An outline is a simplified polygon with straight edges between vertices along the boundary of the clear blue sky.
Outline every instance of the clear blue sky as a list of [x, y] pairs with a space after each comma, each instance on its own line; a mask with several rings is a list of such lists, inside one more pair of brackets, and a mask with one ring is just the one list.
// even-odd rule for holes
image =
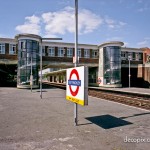
[[[110, 41], [120, 41], [124, 42], [127, 47], [150, 47], [150, 0], [79, 0], [79, 43], [95, 44], [99, 44], [103, 42]], [[15, 35], [19, 33], [27, 33], [38, 34], [43, 37], [62, 37], [64, 42], [74, 42], [74, 0], [11, 0], [1, 0], [0, 9], [0, 37], [7, 37], [14, 38]]]

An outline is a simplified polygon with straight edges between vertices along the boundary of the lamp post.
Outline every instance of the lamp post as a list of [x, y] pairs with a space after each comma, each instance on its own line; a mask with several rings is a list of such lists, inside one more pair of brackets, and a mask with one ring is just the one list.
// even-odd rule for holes
[[42, 100], [42, 39], [41, 42], [41, 47], [40, 45], [41, 49], [40, 62], [40, 73], [41, 71], [40, 78], [40, 97]]
[[32, 52], [31, 55], [31, 64], [30, 62], [31, 66], [31, 72], [30, 79], [31, 91], [32, 92], [33, 79], [32, 70]]
[[42, 100], [42, 44], [43, 40], [47, 40], [45, 41], [50, 40], [62, 40], [62, 38], [41, 38], [40, 49], [41, 49], [40, 52], [40, 97]]
[[[77, 54], [78, 44], [78, 0], [75, 0], [75, 60], [74, 67], [77, 67], [78, 59], [77, 55], [78, 53]], [[74, 103], [74, 122], [75, 120], [74, 125], [77, 126], [78, 124], [78, 104], [76, 103]]]
[[130, 64], [131, 56], [128, 56], [129, 64], [129, 89], [130, 87], [130, 83], [131, 85], [130, 80], [131, 76], [130, 71]]

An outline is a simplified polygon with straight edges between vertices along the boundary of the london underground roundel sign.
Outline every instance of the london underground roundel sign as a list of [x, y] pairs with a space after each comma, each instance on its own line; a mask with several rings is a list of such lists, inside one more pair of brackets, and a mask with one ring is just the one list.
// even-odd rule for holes
[[82, 66], [83, 67], [79, 67], [67, 69], [66, 82], [67, 80], [66, 85], [66, 99], [75, 103], [83, 105], [87, 105], [88, 93], [88, 71], [86, 67]]
[[[68, 82], [69, 87], [70, 91], [70, 94], [71, 92], [72, 96], [76, 96], [77, 95], [79, 90], [79, 86], [81, 86], [81, 80], [79, 80], [79, 75], [77, 70], [75, 69], [73, 69], [70, 74], [70, 76]], [[75, 75], [77, 78], [77, 80], [73, 80], [71, 79], [73, 74], [75, 74]], [[76, 90], [74, 91], [72, 90], [72, 86], [70, 85], [75, 85], [76, 86]]]

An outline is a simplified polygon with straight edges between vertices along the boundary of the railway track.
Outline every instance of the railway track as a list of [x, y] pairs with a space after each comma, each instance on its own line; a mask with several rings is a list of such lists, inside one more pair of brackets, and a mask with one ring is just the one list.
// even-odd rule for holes
[[131, 106], [133, 106], [145, 109], [150, 110], [150, 98], [146, 98], [144, 96], [142, 99], [141, 95], [139, 99], [138, 97], [133, 95], [131, 96], [129, 95], [128, 97], [125, 93], [125, 95], [122, 94], [112, 93], [103, 92], [92, 89], [94, 90], [90, 90], [89, 88], [89, 95], [95, 97], [108, 100], [116, 102], [125, 104]]
[[[139, 94], [119, 92], [117, 91], [110, 91], [98, 89], [90, 88], [90, 86], [88, 92], [89, 96], [91, 96], [103, 99], [112, 101], [124, 104], [131, 106], [132, 106], [148, 110], [150, 110], [150, 96]], [[63, 89], [66, 89], [66, 85], [65, 84], [61, 84], [57, 83], [59, 84], [54, 83], [44, 82], [43, 84], [49, 85]]]

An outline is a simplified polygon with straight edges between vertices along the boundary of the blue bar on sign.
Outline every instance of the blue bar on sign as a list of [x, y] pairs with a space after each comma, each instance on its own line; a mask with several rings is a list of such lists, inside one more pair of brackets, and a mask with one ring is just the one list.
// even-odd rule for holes
[[81, 80], [68, 80], [68, 85], [77, 86], [81, 86]]

